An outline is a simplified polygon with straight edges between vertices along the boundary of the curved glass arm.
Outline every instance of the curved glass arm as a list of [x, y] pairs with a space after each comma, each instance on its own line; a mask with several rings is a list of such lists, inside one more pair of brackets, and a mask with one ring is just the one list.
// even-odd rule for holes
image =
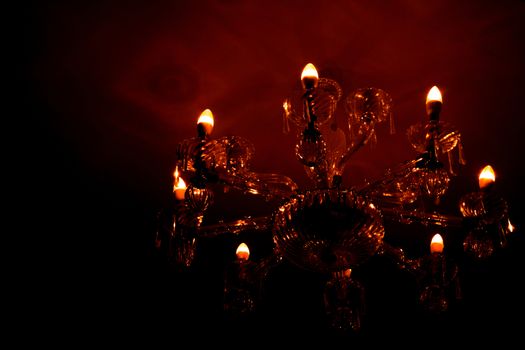
[[443, 153], [443, 154], [449, 152], [458, 146], [461, 136], [460, 132], [449, 122], [445, 122], [440, 120], [441, 121], [421, 122], [410, 126], [407, 132], [407, 138], [414, 149], [418, 152], [426, 152], [430, 136], [435, 133], [435, 137], [436, 149]]
[[337, 162], [337, 167], [342, 169], [348, 161], [353, 155], [355, 153], [362, 147], [368, 143], [369, 141], [375, 134], [373, 129], [368, 129], [361, 134], [353, 140], [351, 146], [347, 148], [346, 152], [341, 156]]
[[462, 227], [467, 224], [463, 218], [457, 216], [423, 212], [416, 210], [406, 210], [395, 208], [382, 208], [381, 211], [385, 218], [386, 217], [391, 218], [405, 224], [418, 223], [428, 226], [455, 227]]
[[396, 206], [413, 202], [420, 196], [420, 186], [412, 181], [411, 176], [417, 169], [417, 165], [421, 161], [421, 157], [406, 162], [398, 166], [392, 170], [388, 170], [383, 177], [360, 188], [359, 193], [367, 197], [371, 198], [373, 202], [380, 206]]
[[225, 173], [219, 174], [219, 180], [224, 184], [240, 190], [244, 192], [256, 195], [264, 195], [267, 199], [274, 198], [278, 198], [282, 199], [290, 197], [298, 188], [294, 181], [285, 175], [260, 173], [247, 172], [245, 173]]
[[232, 234], [237, 235], [245, 231], [266, 231], [270, 229], [271, 223], [271, 218], [266, 216], [254, 218], [248, 217], [234, 221], [226, 223], [220, 223], [211, 225], [207, 225], [199, 227], [197, 233], [199, 237], [207, 237], [207, 238], [220, 236], [226, 234]]
[[432, 120], [427, 122], [421, 122], [411, 126], [407, 131], [407, 137], [413, 148], [417, 151], [422, 153], [431, 150], [436, 157], [440, 154], [448, 154], [449, 172], [454, 175], [455, 172], [455, 162], [452, 151], [457, 148], [458, 152], [458, 159], [457, 161], [461, 166], [466, 164], [461, 141], [461, 134], [451, 123]]
[[399, 268], [407, 270], [416, 275], [422, 275], [423, 271], [421, 269], [420, 259], [413, 259], [407, 258], [403, 250], [403, 249], [395, 247], [385, 242], [384, 241], [381, 248], [378, 253], [389, 258], [395, 262]]
[[246, 139], [238, 136], [226, 136], [207, 142], [203, 149], [202, 157], [207, 166], [215, 168], [222, 168], [231, 172], [239, 172], [246, 171], [250, 166], [250, 162], [255, 152], [254, 146]]
[[177, 167], [181, 170], [183, 177], [192, 182], [198, 182], [201, 186], [207, 182], [218, 182], [238, 189], [247, 193], [263, 195], [268, 198], [286, 198], [292, 195], [297, 189], [296, 183], [287, 176], [276, 174], [257, 173], [250, 171], [250, 162], [254, 152], [254, 146], [244, 138], [235, 136], [229, 136], [213, 140], [205, 140], [197, 138], [185, 140], [177, 147]]
[[[342, 95], [342, 89], [336, 81], [325, 78], [320, 78], [317, 87], [313, 93], [311, 104], [311, 112], [315, 114], [317, 124], [321, 125], [331, 120], [334, 115], [338, 102]], [[308, 116], [310, 112], [304, 102], [304, 90], [298, 86], [293, 93], [291, 97], [285, 99], [283, 103], [283, 123], [284, 121], [283, 130], [286, 134], [289, 130], [289, 121], [292, 121], [298, 128], [303, 128], [308, 124], [309, 120]]]

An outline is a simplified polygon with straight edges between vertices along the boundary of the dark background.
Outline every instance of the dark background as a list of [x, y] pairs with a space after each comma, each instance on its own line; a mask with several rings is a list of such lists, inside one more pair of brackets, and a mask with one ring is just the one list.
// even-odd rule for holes
[[[256, 171], [285, 173], [303, 186], [308, 183], [293, 153], [294, 136], [281, 134], [281, 103], [297, 84], [304, 64], [313, 61], [322, 76], [337, 79], [346, 93], [358, 87], [373, 86], [385, 89], [393, 97], [397, 134], [391, 136], [382, 131], [377, 147], [363, 149], [348, 165], [344, 184], [355, 185], [414, 155], [404, 134], [407, 127], [423, 119], [426, 92], [434, 83], [440, 87], [444, 100], [442, 119], [454, 123], [461, 130], [468, 164], [461, 169], [443, 203], [452, 212], [460, 195], [476, 189], [479, 170], [488, 163], [497, 171], [497, 191], [510, 202], [512, 223], [522, 228], [524, 99], [525, 67], [525, 5], [523, 1], [325, 1], [272, 1], [261, 3], [226, 1], [156, 1], [147, 3], [117, 1], [106, 4], [55, 2], [19, 7], [20, 57], [15, 73], [23, 79], [15, 87], [17, 110], [15, 121], [23, 127], [13, 142], [18, 153], [13, 166], [21, 171], [21, 223], [31, 234], [31, 247], [20, 255], [37, 257], [28, 270], [29, 284], [39, 291], [33, 301], [37, 315], [29, 321], [38, 324], [51, 312], [59, 314], [65, 328], [88, 335], [115, 334], [116, 325], [124, 325], [124, 334], [132, 337], [152, 328], [157, 337], [168, 334], [183, 335], [190, 330], [216, 331], [228, 337], [241, 329], [256, 336], [308, 334], [307, 338], [331, 335], [321, 321], [318, 277], [286, 265], [276, 273], [262, 317], [242, 323], [224, 320], [220, 312], [221, 279], [219, 270], [232, 259], [237, 240], [211, 243], [203, 249], [192, 275], [171, 272], [153, 250], [156, 211], [170, 205], [175, 146], [182, 140], [194, 135], [196, 118], [203, 109], [211, 108], [216, 118], [215, 136], [240, 135], [252, 141], [257, 151], [252, 165]], [[476, 338], [517, 336], [522, 327], [522, 239], [519, 233], [512, 247], [486, 264], [476, 265], [466, 291], [465, 303], [444, 319], [422, 316], [415, 306], [411, 279], [381, 261], [370, 265], [370, 320], [363, 337], [387, 333], [413, 337], [428, 333], [432, 325], [444, 333]], [[426, 249], [431, 232], [411, 232], [417, 250]], [[231, 213], [245, 214], [247, 201], [219, 203]], [[252, 200], [248, 209], [262, 210], [264, 203]], [[85, 325], [81, 321], [95, 317]]]

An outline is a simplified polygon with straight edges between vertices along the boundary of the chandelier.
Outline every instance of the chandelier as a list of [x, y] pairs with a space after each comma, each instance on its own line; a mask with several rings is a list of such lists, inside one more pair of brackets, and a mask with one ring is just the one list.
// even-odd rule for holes
[[[508, 236], [515, 230], [508, 216], [507, 204], [494, 190], [495, 172], [489, 164], [479, 173], [479, 191], [463, 195], [458, 202], [459, 215], [444, 214], [439, 202], [464, 161], [461, 134], [454, 126], [440, 118], [443, 102], [440, 90], [435, 86], [429, 90], [426, 101], [427, 119], [407, 129], [407, 137], [414, 150], [414, 158], [385, 171], [382, 177], [358, 187], [347, 188], [342, 181], [345, 166], [356, 152], [366, 145], [378, 143], [378, 128], [386, 123], [391, 133], [395, 132], [391, 96], [379, 88], [360, 88], [343, 98], [343, 91], [336, 81], [319, 76], [314, 64], [307, 64], [302, 72], [300, 85], [283, 103], [283, 132], [287, 134], [296, 129], [295, 154], [313, 185], [309, 189], [301, 189], [287, 176], [254, 172], [249, 163], [255, 151], [250, 142], [240, 136], [211, 137], [215, 121], [211, 111], [207, 108], [197, 120], [197, 136], [183, 141], [177, 146], [173, 188], [174, 206], [159, 213], [155, 245], [171, 266], [184, 269], [190, 267], [196, 258], [198, 244], [220, 236], [270, 232], [272, 251], [268, 256], [252, 258], [249, 246], [241, 240], [224, 274], [224, 313], [232, 317], [243, 317], [257, 311], [266, 279], [284, 259], [302, 268], [325, 276], [321, 298], [328, 325], [343, 332], [358, 332], [366, 315], [366, 291], [359, 279], [359, 270], [370, 258], [379, 255], [391, 260], [398, 268], [409, 272], [417, 282], [420, 306], [426, 313], [444, 313], [461, 298], [461, 259], [485, 260], [506, 246]], [[236, 191], [248, 196], [257, 196], [275, 204], [271, 215], [242, 217], [230, 222], [208, 222], [207, 215], [217, 192]], [[385, 222], [393, 222], [400, 226], [425, 227], [435, 235], [428, 242], [428, 254], [408, 258], [401, 244], [388, 243], [389, 231]], [[335, 113], [343, 110], [346, 121], [344, 126], [336, 122]]]

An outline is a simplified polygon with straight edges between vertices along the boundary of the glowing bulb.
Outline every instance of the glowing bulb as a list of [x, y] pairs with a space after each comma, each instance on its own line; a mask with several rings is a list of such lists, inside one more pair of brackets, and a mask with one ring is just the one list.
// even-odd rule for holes
[[444, 248], [444, 244], [442, 236], [439, 234], [435, 234], [432, 239], [431, 242], [430, 247], [431, 253], [442, 253]]
[[183, 179], [179, 176], [178, 168], [177, 166], [174, 172], [174, 180], [173, 191], [177, 200], [183, 200], [184, 198], [187, 187]]
[[433, 86], [430, 90], [427, 95], [426, 102], [427, 103], [435, 101], [441, 102], [442, 104], [442, 96], [440, 91], [437, 86]]
[[248, 247], [245, 243], [241, 243], [238, 247], [236, 251], [236, 255], [238, 260], [248, 260], [249, 258], [250, 252]]
[[177, 200], [183, 200], [185, 195], [185, 190], [186, 192], [187, 187], [184, 180], [180, 177], [179, 177], [177, 182], [174, 185], [173, 192], [174, 190], [175, 195]]
[[301, 80], [304, 88], [307, 89], [311, 89], [317, 87], [318, 82], [319, 78], [318, 73], [315, 67], [312, 63], [308, 63], [304, 68], [301, 75]]
[[488, 165], [484, 167], [479, 176], [479, 185], [480, 189], [483, 189], [495, 182], [495, 173], [493, 169], [490, 165]]
[[283, 103], [283, 108], [286, 114], [286, 115], [290, 114], [291, 109], [291, 105], [289, 101], [287, 100], [286, 99]]
[[200, 115], [197, 122], [197, 125], [201, 127], [206, 135], [210, 135], [212, 131], [214, 126], [214, 118], [212, 113], [210, 109], [205, 109]]
[[301, 75], [301, 80], [305, 79], [306, 78], [313, 78], [318, 79], [318, 73], [315, 67], [312, 63], [308, 63], [304, 68]]
[[349, 269], [344, 270], [343, 273], [344, 277], [349, 278], [351, 277], [352, 269], [349, 268]]
[[508, 220], [508, 230], [510, 233], [514, 232], [515, 228], [511, 223], [509, 218]]

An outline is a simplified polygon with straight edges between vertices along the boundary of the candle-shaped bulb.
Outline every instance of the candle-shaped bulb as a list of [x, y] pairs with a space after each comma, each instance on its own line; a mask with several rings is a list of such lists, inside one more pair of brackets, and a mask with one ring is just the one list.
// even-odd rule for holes
[[443, 102], [441, 93], [437, 86], [433, 86], [430, 90], [427, 95], [426, 102], [426, 108], [427, 114], [431, 120], [438, 120], [441, 109]]
[[479, 185], [480, 189], [484, 189], [486, 188], [495, 182], [495, 173], [493, 169], [490, 165], [486, 165], [482, 170], [479, 176]]
[[318, 73], [315, 67], [312, 63], [308, 63], [304, 68], [301, 75], [301, 79], [303, 87], [306, 90], [312, 89], [317, 87], [319, 78]]
[[184, 180], [180, 177], [179, 178], [177, 182], [174, 186], [174, 190], [175, 194], [177, 200], [184, 200], [185, 194], [187, 187]]
[[177, 200], [183, 200], [185, 195], [185, 192], [187, 187], [183, 179], [179, 176], [178, 167], [176, 167], [176, 168], [173, 175], [174, 175], [174, 180], [173, 191]]
[[343, 275], [345, 278], [349, 278], [351, 277], [352, 269], [350, 268], [348, 269], [347, 269], [343, 271]]
[[199, 136], [205, 136], [210, 135], [213, 129], [214, 123], [214, 118], [212, 113], [210, 109], [205, 109], [200, 115], [197, 122]]
[[512, 224], [509, 218], [508, 220], [508, 228], [507, 226], [509, 233], [510, 233], [514, 232], [515, 228]]
[[236, 255], [238, 260], [243, 260], [245, 261], [249, 259], [250, 252], [248, 247], [245, 243], [241, 243], [238, 247], [236, 251]]
[[433, 101], [437, 101], [442, 103], [442, 96], [440, 91], [438, 87], [437, 86], [433, 86], [429, 91], [427, 95], [426, 103], [432, 102]]
[[439, 234], [435, 234], [432, 239], [431, 242], [430, 247], [431, 253], [442, 253], [444, 248], [444, 244], [442, 236]]

